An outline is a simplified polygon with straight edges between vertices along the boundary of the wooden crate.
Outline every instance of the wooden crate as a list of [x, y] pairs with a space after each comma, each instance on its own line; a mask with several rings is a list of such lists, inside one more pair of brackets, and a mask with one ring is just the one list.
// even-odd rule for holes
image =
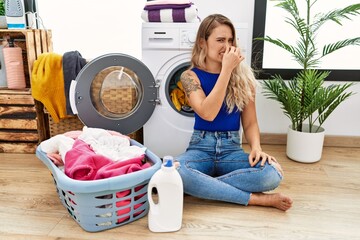
[[10, 90], [0, 89], [0, 151], [1, 153], [5, 152], [32, 153], [34, 152], [39, 141], [39, 137], [37, 128], [36, 111], [33, 98], [29, 89], [25, 90]]
[[26, 82], [26, 87], [29, 88], [31, 87], [30, 84], [31, 73], [34, 61], [36, 60], [39, 55], [45, 52], [52, 52], [52, 35], [50, 30], [34, 29], [30, 30], [16, 30], [0, 29], [0, 39], [4, 40], [5, 39], [10, 38], [14, 39], [14, 44], [22, 49], [24, 69]]
[[52, 37], [51, 30], [33, 29], [0, 29], [0, 39], [13, 38], [16, 45], [22, 49], [24, 70], [27, 88], [23, 90], [13, 90], [5, 88], [0, 88], [0, 152], [15, 153], [34, 153], [38, 143], [45, 139], [47, 129], [46, 122], [46, 117], [43, 111], [43, 104], [33, 99], [31, 92], [31, 73], [34, 62], [43, 52], [52, 52]]

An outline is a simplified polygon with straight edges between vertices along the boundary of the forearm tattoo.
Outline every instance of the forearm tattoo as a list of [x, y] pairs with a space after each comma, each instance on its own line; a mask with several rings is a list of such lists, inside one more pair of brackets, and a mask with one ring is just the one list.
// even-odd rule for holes
[[190, 92], [194, 92], [201, 88], [199, 83], [198, 83], [193, 79], [189, 73], [185, 73], [181, 75], [181, 80], [184, 90], [184, 91], [187, 97], [192, 93]]

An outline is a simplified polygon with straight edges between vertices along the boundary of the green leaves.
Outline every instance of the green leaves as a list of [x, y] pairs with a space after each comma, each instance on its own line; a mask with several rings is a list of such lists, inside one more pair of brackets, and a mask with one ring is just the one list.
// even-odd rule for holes
[[294, 130], [302, 131], [302, 124], [307, 120], [309, 120], [310, 129], [319, 121], [319, 128], [330, 115], [339, 105], [354, 93], [345, 91], [354, 84], [350, 83], [339, 85], [324, 86], [324, 79], [331, 73], [327, 71], [320, 71], [312, 69], [301, 70], [298, 75], [293, 79], [288, 81], [284, 80], [280, 76], [276, 76], [269, 80], [265, 80], [261, 84], [263, 88], [263, 94], [269, 99], [275, 100], [281, 104], [281, 107], [284, 113], [291, 121]]
[[332, 21], [340, 25], [342, 25], [341, 21], [344, 20], [350, 20], [351, 18], [349, 17], [354, 16], [355, 16], [360, 14], [360, 3], [356, 4], [354, 4], [346, 7], [342, 9], [336, 9], [324, 14], [321, 13], [317, 15], [312, 26], [313, 30], [316, 31], [325, 23], [328, 21]]
[[[262, 83], [263, 89], [263, 94], [268, 98], [279, 102], [285, 115], [291, 120], [294, 130], [302, 131], [302, 124], [307, 120], [310, 126], [310, 131], [314, 124], [321, 126], [324, 122], [339, 105], [355, 93], [350, 92], [346, 92], [354, 83], [340, 84], [334, 84], [327, 87], [324, 86], [324, 81], [330, 72], [315, 70], [322, 58], [342, 48], [352, 45], [360, 45], [360, 37], [338, 41], [334, 43], [330, 43], [319, 47], [316, 42], [316, 36], [321, 27], [328, 21], [332, 21], [342, 26], [342, 20], [351, 20], [352, 16], [360, 15], [360, 3], [351, 5], [341, 9], [337, 9], [324, 13], [312, 14], [311, 9], [318, 0], [305, 0], [307, 7], [305, 17], [301, 16], [295, 0], [272, 0], [279, 2], [276, 6], [285, 10], [290, 15], [285, 18], [286, 23], [293, 27], [298, 34], [297, 43], [292, 45], [280, 39], [275, 39], [269, 36], [255, 39], [269, 42], [282, 48], [291, 54], [294, 60], [300, 64], [301, 69], [295, 78], [287, 81], [283, 79], [278, 75], [273, 76], [270, 80], [266, 80]], [[322, 53], [318, 51], [322, 48]], [[327, 1], [323, 0], [324, 4]]]
[[324, 103], [318, 110], [318, 117], [320, 125], [321, 126], [334, 110], [344, 101], [354, 94], [353, 92], [347, 92], [345, 91], [355, 83], [346, 83], [348, 84], [336, 85], [331, 85], [325, 89], [324, 95], [323, 100], [324, 98]]
[[351, 45], [360, 45], [360, 37], [356, 37], [358, 38], [348, 39], [344, 40], [336, 42], [336, 43], [326, 45], [323, 47], [322, 56], [322, 57], [331, 53], [344, 47]]
[[289, 52], [293, 55], [297, 54], [296, 53], [296, 48], [288, 44], [287, 44], [281, 40], [279, 39], [271, 39], [273, 38], [266, 36], [268, 37], [262, 38], [256, 38], [260, 40], [261, 39], [272, 43], [284, 49]]
[[0, 16], [5, 16], [5, 1], [4, 0], [0, 0]]
[[279, 2], [276, 6], [282, 8], [291, 15], [284, 20], [298, 32], [299, 36], [298, 40], [296, 41], [296, 45], [292, 45], [284, 42], [283, 40], [277, 39], [267, 36], [263, 38], [256, 38], [256, 40], [261, 40], [270, 42], [284, 49], [293, 55], [293, 59], [297, 61], [304, 69], [317, 67], [323, 57], [341, 48], [351, 45], [360, 45], [360, 37], [351, 39], [347, 39], [323, 46], [323, 50], [321, 55], [318, 55], [319, 53], [316, 46], [316, 37], [317, 33], [323, 24], [329, 21], [333, 21], [341, 25], [342, 20], [349, 20], [351, 16], [360, 15], [360, 3], [348, 6], [342, 9], [336, 9], [324, 14], [325, 13], [319, 13], [315, 15], [312, 22], [309, 16], [311, 8], [316, 1], [306, 0], [308, 8], [306, 17], [301, 17], [295, 0], [273, 0]]

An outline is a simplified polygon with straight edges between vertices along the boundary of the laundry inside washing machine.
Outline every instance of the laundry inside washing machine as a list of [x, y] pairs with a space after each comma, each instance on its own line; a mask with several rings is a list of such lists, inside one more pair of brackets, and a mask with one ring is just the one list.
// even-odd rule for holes
[[193, 116], [194, 112], [190, 105], [189, 104], [185, 96], [185, 93], [182, 84], [180, 80], [180, 77], [183, 72], [188, 69], [189, 66], [186, 64], [185, 66], [181, 66], [174, 70], [172, 74], [169, 75], [167, 93], [168, 99], [170, 99], [171, 105], [173, 109], [184, 115], [189, 116]]

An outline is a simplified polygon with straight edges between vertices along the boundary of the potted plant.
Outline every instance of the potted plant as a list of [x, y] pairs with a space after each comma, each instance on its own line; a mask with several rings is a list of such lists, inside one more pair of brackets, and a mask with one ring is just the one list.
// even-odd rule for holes
[[294, 78], [286, 80], [279, 75], [275, 75], [261, 83], [263, 89], [263, 93], [268, 99], [272, 99], [279, 102], [284, 113], [291, 121], [288, 131], [287, 140], [287, 156], [291, 159], [302, 162], [315, 162], [321, 159], [324, 137], [324, 129], [322, 126], [325, 121], [337, 107], [354, 93], [346, 90], [354, 84], [351, 83], [324, 85], [324, 81], [330, 72], [317, 69], [322, 58], [344, 47], [351, 45], [360, 45], [360, 37], [339, 41], [322, 46], [322, 50], [320, 53], [316, 40], [317, 33], [326, 22], [332, 21], [341, 25], [342, 20], [350, 19], [351, 16], [359, 15], [360, 3], [351, 5], [341, 9], [337, 9], [324, 13], [312, 14], [312, 7], [318, 0], [306, 0], [306, 15], [302, 18], [295, 0], [274, 0], [279, 2], [276, 6], [281, 8], [287, 12], [290, 16], [286, 18], [286, 22], [296, 30], [297, 38], [296, 44], [291, 45], [286, 43], [280, 39], [275, 39], [269, 36], [255, 39], [269, 42], [289, 52], [293, 58], [301, 67]]
[[0, 29], [7, 29], [7, 25], [5, 10], [5, 4], [4, 0], [0, 0]]

